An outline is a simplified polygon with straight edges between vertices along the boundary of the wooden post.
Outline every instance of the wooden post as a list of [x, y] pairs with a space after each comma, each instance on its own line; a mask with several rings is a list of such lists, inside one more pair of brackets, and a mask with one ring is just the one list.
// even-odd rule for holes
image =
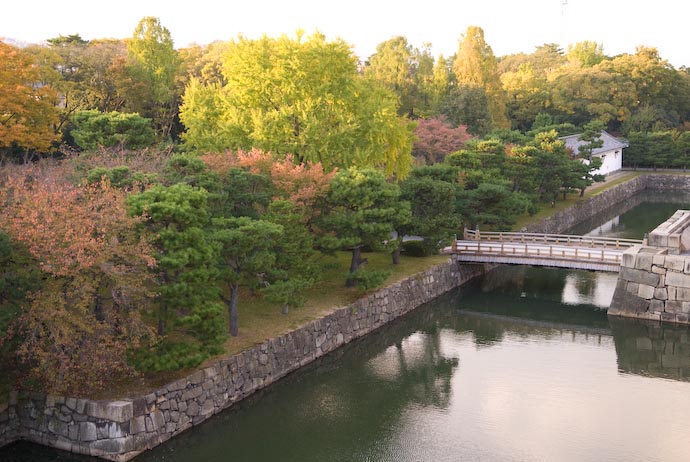
[[601, 255], [601, 261], [604, 261], [604, 251], [602, 248]]

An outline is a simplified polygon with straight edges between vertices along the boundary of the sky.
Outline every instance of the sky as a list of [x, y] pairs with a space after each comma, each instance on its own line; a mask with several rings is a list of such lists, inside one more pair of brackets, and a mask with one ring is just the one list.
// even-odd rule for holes
[[686, 42], [686, 2], [675, 0], [442, 0], [349, 0], [336, 2], [328, 0], [195, 0], [182, 2], [175, 0], [121, 0], [114, 2], [87, 0], [9, 0], [0, 13], [0, 36], [34, 44], [59, 35], [79, 34], [85, 39], [130, 37], [140, 19], [146, 16], [156, 16], [171, 33], [176, 47], [185, 47], [193, 43], [206, 44], [216, 40], [231, 40], [240, 34], [249, 37], [292, 35], [300, 28], [308, 34], [317, 30], [331, 39], [341, 38], [351, 45], [358, 57], [365, 59], [375, 52], [376, 45], [395, 36], [404, 35], [413, 46], [420, 47], [431, 42], [433, 55], [449, 56], [457, 51], [459, 39], [469, 25], [479, 26], [485, 31], [485, 38], [496, 56], [522, 52], [532, 53], [537, 45], [556, 42], [563, 48], [584, 39], [603, 44], [605, 54], [633, 53], [638, 45], [655, 47], [673, 66], [690, 65], [690, 47]]

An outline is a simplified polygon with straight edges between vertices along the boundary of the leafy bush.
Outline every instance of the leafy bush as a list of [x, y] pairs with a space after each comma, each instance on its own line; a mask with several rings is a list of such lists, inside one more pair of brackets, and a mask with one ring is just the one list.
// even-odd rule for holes
[[415, 240], [403, 242], [402, 246], [402, 250], [407, 256], [416, 257], [427, 257], [439, 253], [435, 246], [425, 241]]
[[366, 290], [374, 288], [381, 285], [390, 275], [390, 271], [381, 270], [369, 271], [359, 270], [352, 274], [348, 273], [348, 281], [354, 281], [356, 286]]
[[94, 110], [76, 112], [71, 119], [74, 128], [71, 132], [74, 142], [83, 150], [93, 150], [99, 147], [107, 147], [120, 146], [124, 148], [137, 149], [151, 146], [155, 141], [155, 134], [151, 125], [151, 119], [144, 118], [135, 113], [121, 113], [116, 111], [104, 113]]
[[163, 342], [152, 348], [144, 348], [136, 350], [130, 352], [129, 359], [129, 363], [135, 367], [139, 372], [154, 372], [171, 371], [196, 367], [209, 355], [200, 349], [196, 344], [190, 343], [181, 343]]

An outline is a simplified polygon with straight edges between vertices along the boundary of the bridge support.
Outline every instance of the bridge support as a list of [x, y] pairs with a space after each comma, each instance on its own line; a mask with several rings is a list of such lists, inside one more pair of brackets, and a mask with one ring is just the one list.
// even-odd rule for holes
[[608, 314], [613, 315], [686, 324], [690, 324], [690, 254], [688, 247], [690, 243], [690, 211], [680, 210], [649, 234], [648, 245], [634, 246], [624, 252], [617, 284]]

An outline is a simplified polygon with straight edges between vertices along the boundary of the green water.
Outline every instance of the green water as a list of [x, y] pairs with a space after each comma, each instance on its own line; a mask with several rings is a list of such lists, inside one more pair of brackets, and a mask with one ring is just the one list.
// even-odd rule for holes
[[[205, 423], [138, 457], [136, 462], [170, 461], [526, 461], [690, 461], [690, 329], [607, 317], [601, 309], [608, 304], [616, 282], [613, 274], [503, 266], [472, 284], [452, 292], [367, 337], [345, 347]], [[602, 216], [589, 229], [605, 224], [597, 233], [639, 238], [686, 203], [668, 205], [669, 200], [638, 203], [621, 216]], [[1, 461], [91, 460], [25, 443], [0, 450]]]

